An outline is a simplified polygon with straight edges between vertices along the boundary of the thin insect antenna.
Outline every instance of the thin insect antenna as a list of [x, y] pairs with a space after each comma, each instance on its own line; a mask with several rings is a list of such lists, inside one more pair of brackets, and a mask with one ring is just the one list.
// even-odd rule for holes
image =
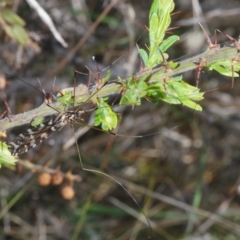
[[[83, 75], [88, 75], [88, 74], [75, 70], [75, 72], [76, 72]], [[86, 68], [86, 65], [85, 66]]]
[[[240, 39], [239, 37], [237, 41], [236, 39], [221, 31], [217, 29], [216, 31], [217, 31], [225, 36], [232, 42], [233, 42], [234, 45], [237, 51], [238, 54], [240, 50]], [[237, 55], [233, 57], [231, 61], [231, 65], [232, 77], [232, 89], [234, 85], [234, 66], [233, 62], [235, 61], [236, 62], [240, 62], [240, 59]]]
[[223, 32], [218, 29], [215, 31], [217, 31], [225, 36], [232, 42], [233, 42], [234, 45], [238, 52], [240, 52], [240, 35], [238, 39], [239, 40], [237, 40], [229, 35]]
[[209, 45], [210, 47], [212, 44], [211, 39], [209, 37], [206, 31], [200, 22], [198, 22], [199, 25], [203, 31]]
[[214, 44], [215, 46], [219, 46], [220, 47], [219, 43], [218, 45], [217, 42], [217, 30], [215, 28], [214, 33]]
[[161, 51], [159, 47], [158, 48], [158, 49], [162, 57], [163, 66], [166, 66], [167, 65], [167, 61], [165, 57], [164, 56], [163, 52]]
[[[150, 136], [161, 133], [162, 132], [163, 132], [162, 130], [157, 132], [152, 133], [143, 135], [128, 135], [116, 133], [109, 131], [105, 131], [97, 127], [91, 126], [84, 124], [84, 126], [85, 126], [98, 131], [110, 134], [114, 136], [122, 137], [133, 138], [141, 138]], [[171, 129], [179, 128], [178, 127], [182, 125], [181, 124], [176, 126], [172, 128]], [[217, 90], [219, 88], [217, 88], [207, 91], [208, 92]], [[76, 123], [81, 125], [83, 123], [76, 121]], [[181, 99], [179, 98], [180, 102], [182, 98]], [[95, 92], [93, 95], [96, 94]], [[199, 65], [201, 65], [200, 63]]]
[[[99, 128], [93, 126], [85, 125], [83, 126], [88, 127], [90, 128], [101, 132], [110, 134], [117, 137], [132, 138], [140, 138], [152, 136], [157, 134], [165, 132], [163, 130], [148, 134], [142, 135], [128, 135], [116, 133], [108, 131], [108, 132], [105, 131]], [[180, 124], [176, 126], [172, 128], [170, 129], [173, 130], [181, 126], [183, 124]], [[81, 123], [77, 122], [75, 122], [79, 124]]]
[[38, 78], [38, 82], [41, 88], [41, 92], [44, 96], [46, 105], [47, 104], [50, 104], [55, 96], [53, 94], [53, 90], [55, 86], [55, 79], [57, 78], [54, 78], [53, 83], [51, 88], [51, 92], [46, 92], [44, 88], [43, 88], [40, 80], [39, 79], [38, 77], [37, 80]]
[[5, 106], [6, 110], [2, 115], [1, 113], [0, 119], [3, 118], [7, 113], [7, 116], [11, 122], [12, 120], [12, 113], [10, 108], [1, 90], [0, 92], [2, 94], [0, 94]]
[[[144, 34], [145, 32], [144, 30], [138, 37], [136, 40], [136, 45], [139, 45], [137, 44]], [[147, 26], [145, 24], [145, 27], [149, 33], [149, 30]]]
[[74, 85], [73, 98], [73, 108], [75, 106], [75, 102], [76, 90], [77, 74], [75, 70], [74, 75]]
[[41, 82], [39, 78], [37, 78], [39, 84], [41, 88], [43, 94], [45, 98], [47, 98], [46, 93], [46, 92], [43, 88]]
[[181, 13], [181, 11], [178, 11], [171, 13], [171, 16], [173, 16]]
[[54, 77], [51, 89], [51, 96], [53, 97], [54, 96], [53, 93], [55, 86], [56, 81], [56, 77]]
[[97, 71], [98, 75], [97, 79], [100, 79], [101, 78], [101, 74], [100, 76], [101, 72], [97, 63], [95, 59], [95, 56], [92, 56], [92, 59], [94, 62], [98, 72]]
[[112, 66], [122, 58], [124, 58], [122, 57], [126, 55], [127, 54], [123, 54], [123, 55], [119, 57], [109, 65], [103, 69], [102, 68], [102, 72], [106, 71], [108, 69]]
[[233, 60], [231, 64], [232, 78], [232, 83], [231, 87], [233, 88], [234, 84], [234, 71]]
[[89, 69], [91, 68], [87, 68], [89, 67], [85, 65], [85, 66], [89, 72], [88, 76], [89, 74], [88, 81], [88, 85], [87, 85], [89, 89], [91, 78], [92, 75], [94, 79], [95, 78], [93, 72]]
[[33, 88], [39, 92], [42, 93], [38, 88], [34, 86], [22, 79], [18, 77], [16, 78], [21, 81], [27, 85]]
[[174, 34], [174, 32], [169, 31], [172, 30], [179, 29], [179, 27], [171, 27], [173, 28], [168, 28], [165, 32], [165, 34]]
[[111, 104], [113, 107], [117, 101], [118, 100], [119, 100], [123, 93], [123, 90], [121, 90], [118, 94], [114, 100]]
[[56, 98], [53, 93], [55, 87], [56, 77], [54, 77], [53, 82], [51, 89], [51, 93], [50, 94], [52, 99], [53, 97], [55, 101], [56, 99]]
[[153, 233], [153, 231], [149, 220], [147, 216], [140, 205], [139, 204], [129, 191], [127, 190], [121, 182], [117, 180], [113, 177], [105, 173], [98, 170], [88, 169], [89, 168], [84, 168], [81, 156], [79, 147], [77, 141], [76, 135], [73, 128], [73, 125], [71, 125], [71, 127], [73, 131], [76, 146], [78, 155], [79, 155], [79, 159], [82, 170], [85, 171], [96, 173], [104, 176], [111, 179], [112, 180], [120, 186], [130, 197], [135, 203], [146, 219], [149, 227], [151, 231], [151, 236]]
[[[41, 82], [38, 77], [38, 81], [40, 86], [42, 90], [43, 91], [41, 91], [33, 86], [29, 84], [27, 84], [31, 86], [43, 94], [45, 98], [45, 104], [49, 107], [56, 111], [58, 113], [60, 113], [59, 110], [58, 110], [50, 105], [50, 104], [52, 101], [52, 99], [54, 95], [53, 96], [52, 91], [55, 86], [55, 79], [57, 78], [54, 78], [53, 83], [51, 89], [51, 93], [50, 93], [48, 98], [47, 94], [48, 95], [42, 86]], [[26, 81], [25, 83], [27, 83]]]
[[[47, 93], [42, 86], [41, 82], [40, 81], [38, 77], [38, 82], [41, 88], [41, 90], [40, 90], [36, 87], [24, 80], [18, 77], [15, 78], [17, 79], [29, 86], [39, 92], [44, 95], [44, 96], [47, 101], [46, 105], [47, 104], [48, 106], [49, 101], [50, 103], [53, 96], [52, 92], [48, 98]], [[54, 78], [54, 82], [51, 89], [53, 89], [55, 84], [55, 80]], [[5, 74], [11, 76], [13, 75], [7, 74]]]
[[206, 31], [200, 22], [198, 22], [199, 25], [203, 31], [204, 34], [207, 40], [208, 46], [209, 44], [209, 49], [217, 49], [221, 47], [219, 46], [221, 45], [217, 44], [216, 31], [215, 29], [214, 38], [214, 43], [212, 43], [212, 42], [208, 35]]
[[[106, 84], [107, 86], [108, 81], [104, 82], [101, 86], [101, 88], [97, 88], [96, 91], [91, 94], [87, 100], [86, 98], [85, 104], [87, 102], [101, 90], [103, 86], [104, 87]], [[78, 106], [80, 107], [76, 109], [75, 112], [78, 112], [81, 108], [81, 106]], [[86, 66], [87, 70], [88, 68], [91, 73], [91, 70]]]
[[[146, 66], [145, 66], [142, 58], [140, 56], [140, 67], [139, 72], [144, 72], [146, 70]], [[140, 49], [137, 43], [136, 42], [137, 51], [138, 49], [138, 53], [139, 55], [139, 51]], [[145, 46], [147, 47], [146, 44]]]
[[56, 77], [54, 77], [53, 82], [51, 89], [53, 91], [55, 87]]
[[[75, 70], [74, 70], [76, 75], [77, 72], [77, 74], [86, 75], [84, 76], [89, 76], [89, 74], [85, 73]], [[90, 79], [88, 77], [88, 82], [87, 87], [89, 88]], [[90, 70], [85, 64], [85, 68], [86, 67], [89, 72]]]
[[192, 63], [196, 64], [196, 86], [198, 87], [200, 80], [201, 71], [206, 65], [205, 61], [201, 58], [200, 57], [198, 62], [194, 62]]

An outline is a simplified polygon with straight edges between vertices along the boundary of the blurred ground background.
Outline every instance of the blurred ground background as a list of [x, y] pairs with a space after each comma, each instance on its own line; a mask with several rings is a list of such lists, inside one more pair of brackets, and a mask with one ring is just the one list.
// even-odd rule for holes
[[[154, 133], [156, 134], [138, 139], [123, 137], [116, 137], [91, 129], [78, 139], [82, 157], [85, 167], [97, 169], [117, 178], [136, 199], [148, 217], [153, 229], [152, 235], [146, 222], [136, 205], [125, 191], [113, 181], [101, 175], [82, 171], [74, 144], [66, 145], [74, 137], [70, 127], [66, 127], [53, 135], [38, 147], [19, 157], [21, 161], [15, 170], [1, 169], [0, 182], [1, 208], [0, 239], [89, 239], [93, 240], [108, 239], [146, 239], [150, 236], [154, 239], [206, 239], [240, 239], [240, 177], [240, 116], [239, 79], [235, 79], [235, 86], [231, 89], [231, 79], [208, 71], [202, 72], [200, 86], [202, 91], [206, 91], [202, 112], [195, 112], [180, 106], [175, 106], [162, 103], [155, 105], [145, 102], [141, 107], [117, 109], [123, 115], [118, 129], [119, 133], [133, 136]], [[31, 36], [32, 44], [23, 48], [0, 31], [0, 70], [10, 83], [4, 91], [13, 115], [39, 106], [43, 102], [42, 94], [18, 80], [19, 77], [39, 88], [38, 77], [45, 89], [50, 89], [54, 78], [59, 89], [68, 86], [73, 86], [74, 69], [87, 74], [86, 66], [96, 73], [97, 71], [91, 56], [95, 56], [100, 69], [105, 69], [108, 65], [115, 76], [125, 77], [139, 70], [139, 57], [136, 50], [136, 43], [142, 48], [148, 41], [148, 33], [146, 29], [151, 1], [118, 1], [82, 45], [75, 52], [73, 49], [87, 33], [93, 23], [109, 5], [111, 1], [78, 1], [74, 0], [54, 1], [45, 1], [39, 0], [39, 4], [47, 11], [68, 46], [67, 48], [62, 47], [36, 13], [25, 1], [12, 1], [12, 9], [26, 21], [26, 29]], [[200, 21], [213, 38], [214, 29], [220, 29], [237, 39], [239, 32], [240, 2], [232, 0], [226, 1], [217, 1], [177, 0], [173, 18], [172, 27], [180, 27], [173, 32], [182, 38], [169, 52], [170, 59], [185, 58], [201, 52], [207, 47], [205, 37], [196, 22]], [[39, 185], [39, 173], [26, 167], [28, 161], [49, 169], [60, 168], [65, 174], [70, 170], [82, 180], [72, 184], [76, 196], [71, 200], [67, 200], [62, 197], [61, 190], [68, 182], [64, 182], [58, 186], [49, 185], [45, 187]], [[184, 74], [185, 81], [195, 85], [196, 73], [192, 72]], [[11, 139], [24, 128], [8, 132], [8, 138]], [[78, 81], [86, 82], [89, 76], [78, 74]], [[226, 42], [226, 38], [218, 36], [219, 43]], [[84, 126], [76, 125], [75, 130], [84, 128]], [[64, 62], [71, 51], [74, 53]], [[102, 77], [107, 72], [103, 70]]]

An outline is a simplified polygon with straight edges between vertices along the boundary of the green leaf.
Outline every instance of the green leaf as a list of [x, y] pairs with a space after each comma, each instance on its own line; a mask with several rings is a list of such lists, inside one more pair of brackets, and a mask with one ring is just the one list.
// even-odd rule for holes
[[150, 85], [147, 90], [147, 96], [151, 101], [152, 102], [157, 104], [160, 100], [166, 99], [167, 96], [163, 86], [159, 83], [155, 83], [155, 84]]
[[186, 106], [195, 110], [201, 111], [202, 110], [201, 106], [196, 103], [195, 101], [200, 101], [203, 99], [203, 95], [204, 93], [199, 91], [201, 90], [196, 87], [192, 86], [187, 83], [183, 81], [170, 81], [167, 85], [167, 91], [170, 87], [173, 91], [171, 92], [172, 94], [174, 90], [175, 97], [176, 96], [182, 104]]
[[125, 85], [124, 83], [125, 88], [127, 89], [122, 96], [122, 97], [120, 101], [120, 105], [132, 104], [131, 105], [133, 106], [142, 104], [141, 103], [141, 99], [147, 95], [147, 91], [148, 86], [145, 81], [145, 78], [140, 79], [136, 81], [133, 76]]
[[16, 161], [17, 161], [15, 157], [11, 155], [10, 150], [9, 152], [8, 147], [6, 143], [2, 142], [0, 142], [0, 168], [2, 164], [3, 165], [14, 165]]
[[165, 33], [171, 22], [171, 13], [174, 8], [174, 4], [172, 0], [154, 0], [150, 11], [149, 20], [149, 38], [150, 44], [148, 48], [149, 50], [149, 55], [144, 49], [139, 49], [140, 55], [146, 67], [151, 69], [152, 68], [159, 64], [163, 61], [162, 53], [167, 60], [168, 55], [164, 53], [169, 47], [179, 39], [179, 37], [174, 35], [164, 40]]
[[150, 46], [153, 47], [157, 45], [158, 46], [162, 41], [165, 35], [165, 33], [171, 21], [171, 18], [170, 14], [174, 8], [174, 4], [172, 0], [154, 0], [154, 1], [151, 8], [149, 16], [149, 22], [150, 42]]
[[12, 35], [11, 34], [12, 38], [13, 38], [21, 44], [24, 44], [22, 45], [29, 43], [30, 40], [29, 37], [27, 33], [23, 27], [19, 25], [13, 25], [11, 29]]
[[165, 33], [171, 22], [171, 18], [170, 14], [174, 8], [174, 4], [172, 0], [155, 0], [151, 9], [149, 17], [149, 27], [150, 47], [150, 56], [152, 51], [154, 52], [156, 47], [158, 47], [161, 43], [165, 35]]
[[35, 127], [38, 126], [44, 122], [44, 118], [43, 117], [40, 117], [36, 118], [32, 121], [31, 121], [30, 125], [31, 123], [31, 126]]
[[4, 9], [0, 11], [0, 14], [1, 24], [4, 30], [7, 34], [9, 36], [21, 44], [28, 44], [30, 41], [30, 39], [27, 32], [23, 27], [25, 24], [25, 23], [20, 17], [10, 10], [8, 9]]
[[100, 98], [102, 99], [98, 99], [97, 103], [98, 105], [98, 109], [95, 111], [94, 126], [98, 126], [101, 125], [102, 129], [105, 131], [107, 131], [115, 129], [117, 125], [118, 121], [118, 117], [117, 115], [106, 102], [107, 99], [106, 99]]
[[61, 91], [62, 96], [61, 96], [57, 98], [57, 102], [64, 104], [66, 107], [74, 105], [73, 104], [73, 99], [72, 92], [70, 91]]
[[24, 26], [25, 24], [24, 20], [21, 18], [16, 14], [12, 11], [8, 9], [2, 9], [0, 13], [3, 17], [5, 21], [12, 25], [17, 25]]
[[159, 36], [161, 38], [163, 38], [165, 34], [165, 30], [163, 34], [164, 35], [159, 34], [157, 27], [160, 25], [159, 22], [159, 17], [157, 13], [155, 12], [153, 12], [150, 18], [149, 23], [149, 34], [150, 42], [150, 46], [156, 45], [160, 45], [156, 43], [157, 39], [156, 37]]
[[139, 53], [142, 59], [145, 66], [147, 66], [148, 60], [148, 56], [147, 52], [143, 49], [139, 49]]
[[173, 35], [168, 38], [162, 41], [159, 46], [160, 47], [156, 48], [154, 54], [153, 52], [151, 58], [147, 63], [148, 68], [149, 66], [154, 67], [159, 64], [163, 61], [162, 57], [162, 53], [164, 56], [166, 60], [168, 57], [169, 56], [165, 53], [164, 52], [177, 41], [180, 39], [179, 36]]
[[[209, 66], [209, 70], [211, 70], [213, 69], [219, 73], [225, 76], [227, 76], [232, 77], [230, 76], [238, 77], [239, 75], [239, 74], [235, 72], [240, 70], [240, 64], [236, 62], [225, 61], [225, 62], [216, 63], [212, 64]], [[232, 69], [232, 63], [233, 65], [233, 70]], [[233, 71], [234, 70], [234, 73]]]
[[105, 83], [110, 79], [111, 75], [111, 71], [109, 69], [105, 77], [103, 79], [102, 77], [102, 82]]
[[182, 104], [186, 106], [195, 110], [201, 111], [202, 110], [201, 106], [196, 103], [196, 101], [199, 101], [203, 99], [203, 93], [196, 87], [190, 85], [183, 81], [181, 76], [177, 76], [166, 81], [166, 83], [160, 83], [160, 82], [153, 84], [148, 88], [147, 92], [147, 96], [155, 103], [159, 102], [161, 100], [171, 104]]
[[180, 39], [179, 36], [175, 35], [173, 35], [167, 38], [168, 39], [163, 40], [159, 47], [162, 53], [163, 52], [164, 52], [177, 41]]

